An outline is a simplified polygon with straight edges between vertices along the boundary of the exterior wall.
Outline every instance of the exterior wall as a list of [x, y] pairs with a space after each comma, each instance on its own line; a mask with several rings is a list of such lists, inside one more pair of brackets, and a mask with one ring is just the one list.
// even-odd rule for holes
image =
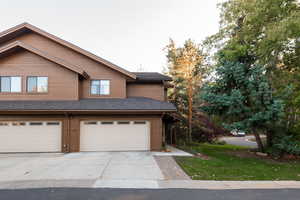
[[165, 93], [163, 84], [141, 83], [128, 83], [127, 86], [127, 97], [138, 97], [136, 96], [146, 97], [162, 101], [165, 101]]
[[62, 152], [80, 152], [80, 121], [83, 120], [104, 120], [102, 119], [109, 120], [145, 120], [150, 121], [150, 147], [152, 151], [161, 150], [162, 146], [162, 142], [163, 138], [162, 139], [163, 129], [162, 120], [160, 115], [113, 115], [106, 116], [102, 115], [79, 115], [75, 116], [55, 115], [44, 114], [46, 115], [0, 115], [0, 121], [32, 121], [30, 120], [39, 121], [47, 121], [56, 120], [62, 121]]
[[[22, 76], [22, 92], [18, 93], [0, 93], [0, 100], [78, 100], [78, 75], [75, 73], [65, 68], [43, 58], [39, 56], [28, 51], [24, 50], [6, 57], [0, 58], [0, 76]], [[26, 81], [28, 76], [48, 76], [48, 93], [27, 93], [27, 85]]]
[[91, 79], [107, 79], [111, 80], [111, 95], [107, 96], [91, 96], [89, 86], [90, 88], [90, 80], [86, 80], [80, 81], [80, 87], [79, 85], [80, 94], [80, 98], [126, 98], [126, 77], [119, 72], [115, 71], [110, 68], [95, 61], [81, 54], [42, 36], [32, 32], [33, 33], [28, 33], [2, 44], [0, 44], [0, 47], [10, 43], [17, 40], [25, 43], [59, 58], [66, 60], [68, 62], [78, 66], [85, 70], [89, 75]]
[[[126, 98], [126, 79], [123, 77], [118, 73], [112, 72], [111, 70], [107, 70], [103, 67], [96, 67], [98, 68], [94, 68], [90, 69], [90, 73], [88, 73], [91, 77], [91, 79], [87, 80], [80, 81], [80, 98]], [[92, 80], [95, 79], [110, 80], [110, 95], [91, 95], [90, 92], [90, 88], [91, 80]]]

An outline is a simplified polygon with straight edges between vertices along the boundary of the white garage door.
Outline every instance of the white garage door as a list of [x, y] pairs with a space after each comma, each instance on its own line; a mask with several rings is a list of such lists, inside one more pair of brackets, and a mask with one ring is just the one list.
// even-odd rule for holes
[[80, 134], [80, 150], [83, 151], [142, 151], [150, 149], [150, 122], [146, 121], [81, 121]]
[[39, 121], [12, 121], [6, 122], [0, 121], [0, 152], [61, 152], [61, 130], [62, 132], [61, 122], [55, 121], [47, 121], [43, 122]]

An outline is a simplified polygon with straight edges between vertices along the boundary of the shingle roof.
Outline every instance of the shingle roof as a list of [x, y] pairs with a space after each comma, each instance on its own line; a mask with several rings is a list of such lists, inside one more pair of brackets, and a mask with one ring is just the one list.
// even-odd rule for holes
[[136, 76], [136, 81], [141, 82], [146, 81], [144, 82], [149, 82], [166, 81], [172, 81], [172, 78], [168, 76], [155, 72], [133, 72]]
[[137, 110], [135, 111], [142, 110], [149, 111], [153, 110], [158, 111], [176, 111], [174, 105], [168, 102], [160, 101], [148, 98], [138, 97], [133, 97], [131, 98], [122, 99], [116, 98], [94, 99], [84, 99], [76, 101], [21, 101], [23, 100], [15, 101], [0, 101], [0, 111], [26, 111], [37, 110], [42, 111], [47, 110], [72, 111], [70, 110], [83, 111], [116, 111]]

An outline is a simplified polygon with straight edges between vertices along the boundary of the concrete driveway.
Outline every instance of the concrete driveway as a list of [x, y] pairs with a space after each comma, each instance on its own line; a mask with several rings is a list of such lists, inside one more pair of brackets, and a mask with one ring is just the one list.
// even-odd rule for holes
[[162, 180], [164, 177], [151, 152], [93, 152], [89, 153], [52, 154], [4, 154], [0, 155], [0, 182], [11, 181], [15, 182], [22, 181], [45, 181], [49, 180], [64, 181], [68, 180], [95, 181], [96, 185], [110, 184], [111, 182], [126, 181], [130, 180], [147, 181]]

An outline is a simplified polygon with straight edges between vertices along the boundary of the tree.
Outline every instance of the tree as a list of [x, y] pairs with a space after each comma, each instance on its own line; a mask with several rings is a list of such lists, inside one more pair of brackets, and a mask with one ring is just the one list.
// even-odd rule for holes
[[208, 103], [201, 108], [210, 115], [219, 115], [223, 117], [225, 127], [230, 130], [241, 130], [247, 133], [252, 133], [255, 135], [258, 146], [261, 151], [264, 151], [264, 146], [260, 138], [259, 133], [265, 132], [268, 125], [275, 123], [279, 119], [283, 112], [283, 105], [281, 101], [276, 99], [273, 97], [271, 88], [265, 75], [265, 71], [261, 66], [255, 65], [250, 66], [245, 63], [227, 61], [221, 54], [220, 56], [219, 65], [216, 70], [216, 81], [205, 86], [201, 94], [202, 99]]
[[[173, 102], [178, 106], [179, 112], [183, 113], [183, 114], [187, 113], [188, 128], [188, 141], [192, 143], [192, 127], [194, 98], [196, 90], [202, 85], [202, 81], [207, 68], [204, 64], [205, 57], [198, 44], [196, 44], [190, 39], [185, 42], [183, 47], [177, 47], [172, 39], [169, 44], [166, 48], [167, 52], [168, 66], [169, 75], [173, 77], [175, 84], [174, 88], [172, 92], [171, 97], [173, 97]], [[186, 94], [187, 100], [187, 105], [185, 107], [183, 99]], [[187, 106], [189, 108], [187, 112], [185, 112]]]
[[276, 127], [282, 127], [287, 134], [299, 127], [300, 131], [300, 111], [299, 107], [300, 91], [299, 92], [300, 84], [299, 80], [300, 74], [300, 6], [298, 0], [229, 0], [220, 4], [221, 12], [220, 28], [218, 33], [208, 38], [205, 42], [208, 48], [217, 48], [217, 53], [215, 58], [218, 66], [223, 65], [224, 61], [220, 62], [219, 57], [222, 54], [224, 60], [230, 63], [242, 63], [250, 69], [253, 66], [260, 66], [266, 77], [273, 97], [284, 99], [284, 119], [275, 124], [269, 126], [267, 133], [267, 143], [272, 146], [273, 130], [279, 129]]
[[238, 41], [242, 41], [232, 54], [239, 52], [246, 51], [250, 52], [254, 57], [253, 61], [263, 66], [268, 70], [273, 70], [277, 67], [294, 68], [299, 68], [300, 60], [300, 52], [299, 48], [300, 38], [300, 4], [298, 0], [229, 0], [219, 5], [221, 6], [221, 12], [220, 29], [217, 34], [210, 37], [206, 40], [206, 43], [215, 47], [223, 48], [229, 42]]

